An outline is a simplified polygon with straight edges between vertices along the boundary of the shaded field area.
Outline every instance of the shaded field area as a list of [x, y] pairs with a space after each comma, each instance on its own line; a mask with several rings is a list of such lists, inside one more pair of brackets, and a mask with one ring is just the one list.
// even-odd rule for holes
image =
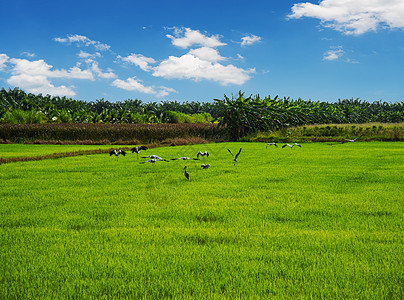
[[29, 161], [51, 159], [55, 159], [67, 157], [96, 154], [108, 154], [112, 149], [116, 149], [118, 148], [129, 152], [132, 147], [115, 145], [53, 145], [43, 145], [21, 144], [0, 144], [0, 165], [14, 162]]
[[[266, 147], [265, 143], [224, 143], [153, 148], [143, 152], [141, 156], [154, 154], [169, 160], [152, 164], [132, 153], [118, 159], [107, 154], [84, 155], [53, 160], [34, 161], [0, 165], [0, 295], [5, 298], [180, 298], [184, 299], [251, 298], [322, 298], [399, 299], [403, 297], [404, 276], [403, 271], [404, 235], [403, 230], [404, 150], [401, 142], [339, 143], [304, 143], [301, 148]], [[183, 156], [196, 157], [197, 151], [208, 151], [210, 155], [193, 161], [171, 160]], [[227, 149], [236, 152], [243, 148], [235, 165]], [[28, 153], [28, 149], [4, 145], [17, 148], [15, 152]], [[189, 182], [184, 175], [185, 165], [190, 175]], [[201, 164], [211, 164], [209, 169], [202, 169]], [[46, 153], [46, 145], [40, 145]]]
[[122, 147], [126, 147], [128, 146], [110, 145], [58, 145], [53, 144], [49, 145], [29, 144], [0, 144], [0, 158], [28, 158], [48, 155], [60, 153], [67, 153], [83, 151], [104, 150], [108, 150], [113, 147], [117, 148]]
[[194, 143], [210, 141], [222, 141], [225, 137], [225, 129], [218, 128], [217, 124], [116, 124], [88, 124], [80, 123], [76, 124], [64, 123], [62, 124], [0, 124], [0, 142], [23, 143], [44, 143], [48, 142], [57, 143], [80, 141], [85, 144], [127, 144], [150, 143], [171, 143], [176, 140], [181, 139], [187, 139], [194, 140]]

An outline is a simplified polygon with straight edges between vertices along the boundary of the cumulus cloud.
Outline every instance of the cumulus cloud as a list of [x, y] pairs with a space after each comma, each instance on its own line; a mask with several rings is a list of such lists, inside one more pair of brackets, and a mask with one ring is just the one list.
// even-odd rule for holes
[[102, 55], [98, 52], [97, 52], [93, 54], [88, 53], [81, 50], [80, 49], [80, 53], [79, 51], [78, 57], [85, 59], [89, 59], [89, 58], [93, 59], [101, 56]]
[[[209, 36], [201, 34], [198, 30], [192, 30], [188, 28], [179, 29], [175, 28], [175, 36], [167, 35], [171, 39], [173, 44], [181, 48], [187, 48], [195, 45], [200, 47], [191, 49], [185, 54], [181, 56], [170, 56], [165, 60], [158, 62], [152, 58], [139, 54], [132, 54], [126, 57], [117, 56], [117, 58], [125, 62], [131, 63], [139, 67], [144, 71], [151, 72], [153, 76], [169, 79], [188, 79], [196, 81], [205, 80], [216, 81], [223, 85], [234, 84], [241, 85], [251, 78], [250, 74], [255, 72], [255, 69], [246, 70], [232, 65], [226, 65], [219, 63], [228, 59], [220, 55], [219, 51], [214, 47], [225, 45], [221, 43], [218, 36]], [[115, 81], [115, 85], [119, 85], [122, 89], [129, 87], [139, 89], [140, 82], [132, 78], [131, 80], [121, 81], [122, 80]], [[252, 43], [260, 38], [254, 36], [250, 38]], [[155, 67], [150, 64], [157, 64]]]
[[63, 85], [59, 86], [55, 86], [48, 80], [46, 76], [42, 75], [36, 75], [21, 74], [15, 75], [10, 77], [7, 81], [11, 85], [20, 87], [30, 92], [36, 94], [42, 93], [43, 94], [57, 95], [70, 96], [75, 96], [76, 94], [74, 90], [73, 91], [74, 86], [67, 87]]
[[68, 70], [61, 69], [59, 70], [50, 70], [54, 67], [48, 64], [43, 60], [30, 61], [25, 59], [19, 59], [11, 58], [10, 63], [14, 64], [12, 71], [13, 74], [24, 74], [33, 76], [42, 75], [47, 77], [56, 78], [64, 78], [85, 79], [94, 80], [93, 75], [89, 70], [81, 70], [78, 66], [73, 67]]
[[212, 48], [206, 47], [200, 47], [202, 48], [195, 49], [191, 49], [189, 52], [189, 54], [199, 58], [202, 60], [211, 62], [215, 62], [224, 60], [227, 58], [222, 57], [217, 50]]
[[[227, 45], [220, 41], [220, 36], [203, 34], [199, 31], [188, 28], [174, 28], [174, 35], [165, 35], [172, 40], [172, 44], [180, 48], [187, 49], [198, 45], [198, 48], [190, 49], [189, 52], [179, 57], [171, 56], [159, 63], [159, 65], [153, 68], [153, 76], [171, 79], [190, 79], [196, 81], [205, 80], [216, 81], [223, 85], [234, 84], [241, 85], [251, 78], [250, 74], [255, 72], [255, 69], [244, 70], [233, 65], [225, 65], [218, 62], [226, 60], [226, 58], [220, 55], [216, 47]], [[245, 43], [253, 43], [260, 38], [252, 35], [246, 39]]]
[[167, 34], [166, 36], [172, 40], [172, 44], [180, 48], [184, 49], [189, 48], [194, 45], [198, 45], [204, 47], [208, 47], [213, 48], [226, 45], [226, 44], [220, 41], [220, 36], [216, 35], [208, 36], [203, 34], [197, 30], [193, 30], [189, 28], [174, 28], [174, 36]]
[[148, 86], [143, 85], [141, 81], [136, 79], [136, 77], [132, 77], [134, 78], [129, 78], [126, 80], [117, 79], [113, 81], [111, 85], [125, 90], [132, 91], [138, 91], [143, 93], [152, 94], [156, 94], [155, 90], [151, 87], [146, 87]]
[[169, 95], [170, 92], [175, 92], [177, 91], [171, 88], [163, 87], [161, 87], [157, 88], [157, 89], [151, 86], [145, 86], [142, 82], [142, 81], [137, 79], [136, 77], [131, 77], [133, 78], [128, 78], [125, 80], [117, 79], [113, 81], [111, 85], [125, 90], [132, 91], [137, 91], [142, 93], [151, 94], [152, 94], [158, 97], [163, 97]]
[[62, 43], [72, 44], [76, 44], [78, 46], [86, 46], [84, 47], [93, 46], [96, 50], [101, 51], [105, 51], [110, 49], [110, 45], [104, 44], [98, 41], [94, 41], [85, 36], [75, 34], [75, 35], [68, 34], [66, 38], [60, 38], [58, 37], [54, 38], [54, 41]]
[[117, 76], [112, 70], [108, 68], [107, 72], [103, 72], [99, 67], [98, 62], [94, 61], [92, 61], [91, 64], [91, 71], [99, 77], [101, 78], [108, 79], [116, 78]]
[[341, 46], [338, 46], [338, 47], [330, 49], [324, 53], [323, 59], [331, 61], [339, 59], [344, 53], [344, 52]]
[[4, 69], [5, 69], [6, 65], [5, 63], [8, 61], [9, 57], [5, 54], [0, 54], [0, 71]]
[[11, 70], [12, 76], [7, 81], [10, 85], [17, 86], [33, 93], [48, 93], [54, 95], [74, 96], [76, 94], [73, 89], [73, 87], [67, 87], [63, 85], [59, 86], [54, 86], [49, 80], [49, 78], [77, 79], [94, 80], [93, 73], [89, 70], [81, 70], [78, 66], [73, 67], [68, 70], [60, 69], [53, 70], [53, 66], [48, 64], [43, 60], [30, 61], [25, 59], [19, 59], [11, 58], [8, 62], [13, 65], [14, 65]]
[[209, 80], [216, 81], [223, 85], [234, 84], [241, 85], [250, 79], [250, 73], [254, 73], [255, 69], [246, 70], [238, 68], [233, 65], [227, 65], [227, 66], [211, 61], [203, 60], [196, 56], [189, 53], [179, 57], [171, 56], [167, 59], [163, 61], [154, 69], [153, 76], [166, 78], [169, 79], [190, 79], [197, 81], [204, 79]]
[[153, 58], [147, 57], [141, 54], [133, 54], [132, 52], [132, 54], [126, 57], [124, 57], [118, 56], [117, 58], [122, 60], [123, 61], [131, 63], [139, 67], [143, 70], [146, 71], [150, 71], [150, 70], [152, 67], [148, 65], [156, 63], [156, 62]]
[[251, 45], [256, 43], [260, 41], [261, 41], [261, 37], [251, 34], [246, 36], [241, 39], [242, 40], [241, 45], [243, 47]]
[[292, 13], [287, 17], [298, 19], [304, 17], [308, 17], [317, 18], [321, 20], [323, 26], [335, 29], [349, 35], [359, 35], [371, 31], [376, 31], [378, 27], [383, 27], [404, 29], [404, 1], [400, 0], [323, 0], [318, 4], [308, 3], [296, 3], [292, 8]]

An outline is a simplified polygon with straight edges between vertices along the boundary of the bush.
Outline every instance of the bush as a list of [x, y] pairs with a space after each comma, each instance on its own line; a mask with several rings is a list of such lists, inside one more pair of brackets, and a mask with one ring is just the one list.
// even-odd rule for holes
[[38, 111], [30, 110], [26, 111], [19, 109], [13, 109], [15, 110], [10, 110], [6, 112], [2, 120], [3, 123], [23, 124], [42, 123], [46, 122], [46, 120], [45, 116], [42, 112]]
[[165, 123], [208, 123], [212, 122], [213, 119], [209, 113], [199, 113], [193, 114], [191, 115], [180, 112], [172, 111], [167, 111], [163, 113], [162, 122]]

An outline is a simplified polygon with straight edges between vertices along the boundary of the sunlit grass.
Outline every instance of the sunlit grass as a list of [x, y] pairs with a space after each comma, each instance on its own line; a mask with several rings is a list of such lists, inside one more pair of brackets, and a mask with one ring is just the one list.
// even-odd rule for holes
[[[303, 144], [301, 148], [265, 148], [265, 143], [225, 143], [149, 149], [141, 154], [155, 154], [167, 159], [183, 156], [195, 157], [198, 151], [209, 151], [210, 156], [199, 161], [175, 161], [140, 164], [134, 153], [117, 159], [106, 154], [0, 165], [0, 295], [5, 298], [57, 297], [96, 298], [106, 297], [163, 298], [333, 298], [400, 299], [403, 295], [403, 149], [400, 143]], [[242, 148], [238, 163], [234, 166], [227, 148], [235, 152]], [[190, 182], [182, 175], [186, 164], [190, 175]], [[203, 170], [200, 163], [211, 163], [211, 168]]]

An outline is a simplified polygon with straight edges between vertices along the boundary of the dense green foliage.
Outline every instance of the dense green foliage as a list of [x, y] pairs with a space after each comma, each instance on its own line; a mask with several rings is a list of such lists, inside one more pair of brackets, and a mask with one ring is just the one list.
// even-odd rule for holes
[[333, 103], [314, 101], [297, 100], [268, 96], [261, 99], [259, 95], [247, 97], [240, 91], [237, 97], [228, 98], [225, 94], [223, 99], [217, 99], [213, 102], [186, 102], [168, 101], [144, 103], [139, 99], [114, 102], [110, 102], [103, 99], [89, 102], [76, 100], [64, 97], [56, 97], [28, 94], [17, 88], [8, 91], [3, 88], [0, 92], [0, 123], [88, 123], [128, 124], [149, 123], [209, 123], [215, 120], [221, 126], [226, 128], [229, 140], [235, 141], [250, 133], [260, 131], [276, 130], [288, 127], [313, 124], [384, 122], [404, 122], [404, 102], [393, 103], [378, 101], [371, 103], [357, 99], [343, 100]]
[[162, 118], [162, 122], [165, 123], [211, 123], [213, 120], [210, 114], [208, 113], [188, 114], [180, 112], [172, 111], [167, 111], [163, 113]]
[[[184, 114], [193, 115], [185, 120], [189, 123], [209, 122], [211, 119], [210, 114], [214, 113], [215, 109], [215, 105], [210, 103], [191, 102], [163, 101], [159, 103], [155, 102], [149, 102], [145, 103], [137, 99], [134, 100], [130, 99], [124, 101], [110, 102], [103, 99], [88, 102], [64, 97], [55, 97], [31, 94], [17, 88], [8, 90], [0, 89], [0, 121], [7, 123], [88, 123], [106, 123], [117, 124], [150, 123], [160, 123], [165, 122], [164, 115], [167, 111], [173, 111]], [[199, 118], [196, 114], [203, 114]]]
[[[183, 156], [195, 156], [198, 151], [209, 150], [209, 158], [188, 162], [179, 161], [161, 162], [154, 165], [139, 163], [134, 153], [117, 159], [104, 154], [0, 165], [0, 298], [9, 299], [126, 299], [399, 299], [403, 298], [404, 277], [403, 270], [403, 154], [401, 143], [375, 143], [336, 144], [314, 143], [303, 144], [301, 148], [265, 148], [265, 143], [229, 143], [160, 148], [144, 151], [146, 155], [155, 154], [168, 159]], [[0, 152], [27, 152], [21, 145], [0, 145]], [[227, 147], [234, 151], [242, 148], [238, 163], [234, 166]], [[190, 182], [183, 175], [185, 163], [190, 174]], [[208, 170], [201, 169], [200, 163], [211, 163]]]
[[215, 99], [218, 106], [218, 111], [217, 115], [221, 125], [226, 125], [229, 132], [229, 139], [235, 141], [249, 133], [260, 131], [277, 130], [287, 127], [314, 124], [351, 123], [382, 122], [404, 122], [404, 102], [390, 103], [380, 101], [372, 103], [365, 102], [358, 99], [354, 100], [340, 100], [335, 103], [331, 103], [316, 101], [305, 101], [301, 99], [295, 100], [287, 98], [282, 99], [277, 96], [273, 99], [269, 96], [262, 99], [259, 95], [246, 97], [240, 91], [238, 97], [234, 97], [230, 98], [225, 95], [223, 100]]

